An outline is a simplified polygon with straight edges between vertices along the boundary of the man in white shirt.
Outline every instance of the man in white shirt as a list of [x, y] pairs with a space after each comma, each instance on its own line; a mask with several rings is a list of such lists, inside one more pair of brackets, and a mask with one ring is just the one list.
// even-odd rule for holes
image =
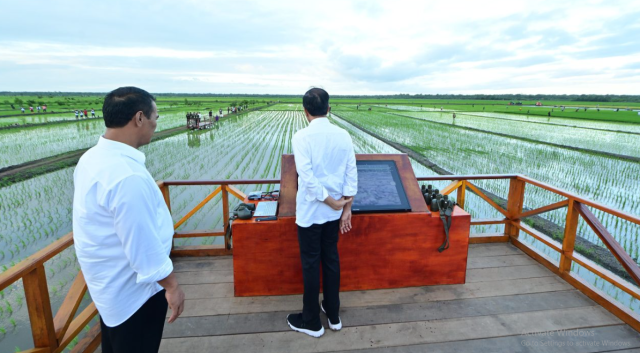
[[[345, 233], [351, 229], [351, 203], [357, 191], [357, 173], [354, 149], [350, 135], [344, 130], [330, 123], [326, 116], [329, 111], [329, 95], [324, 89], [314, 88], [305, 93], [303, 100], [304, 112], [309, 122], [309, 126], [297, 132], [292, 139], [293, 150], [298, 178], [298, 190], [296, 200], [296, 220], [303, 273], [304, 288], [302, 313], [288, 314], [287, 321], [291, 329], [316, 337], [323, 336], [324, 330], [319, 314], [320, 309], [327, 314], [329, 327], [333, 330], [341, 330], [342, 324], [339, 315], [339, 305], [340, 267], [337, 246], [340, 232]], [[323, 301], [319, 306], [320, 264], [322, 262], [323, 288]]]
[[103, 116], [107, 129], [96, 145], [81, 156], [74, 173], [73, 231], [76, 253], [91, 296], [101, 317], [102, 353], [145, 352], [158, 352], [168, 305], [173, 312], [168, 322], [172, 322], [183, 312], [184, 294], [177, 282], [169, 256], [174, 231], [171, 215], [154, 180], [145, 167], [145, 155], [137, 149], [149, 143], [156, 128], [158, 115], [154, 97], [144, 90], [133, 87], [123, 87], [110, 92], [104, 99]]

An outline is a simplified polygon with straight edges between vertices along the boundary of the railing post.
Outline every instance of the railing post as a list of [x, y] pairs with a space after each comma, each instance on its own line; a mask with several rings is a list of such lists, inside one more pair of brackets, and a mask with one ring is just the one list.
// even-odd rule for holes
[[[521, 213], [523, 208], [525, 186], [526, 182], [515, 177], [510, 179], [509, 192], [507, 202], [507, 209], [506, 209], [509, 220], [514, 221], [519, 224], [520, 220], [515, 220], [515, 217]], [[507, 223], [505, 226], [505, 235], [508, 235], [510, 239], [519, 237], [519, 228], [513, 224]]]
[[35, 348], [47, 348], [53, 351], [58, 347], [58, 342], [56, 336], [47, 284], [45, 269], [43, 264], [41, 264], [23, 277], [23, 281], [26, 301], [31, 325], [33, 339]]
[[559, 270], [561, 273], [566, 272], [570, 272], [572, 262], [570, 258], [573, 254], [575, 245], [579, 217], [579, 213], [575, 207], [576, 201], [570, 197], [567, 210], [567, 214], [562, 249], [559, 264]]
[[[167, 185], [162, 181], [161, 180], [158, 184], [170, 214], [171, 214], [171, 206], [170, 199], [169, 186]], [[175, 238], [172, 238], [172, 242], [171, 249], [173, 250], [175, 246]]]
[[[221, 185], [222, 191], [223, 218], [224, 230], [225, 234], [227, 234], [228, 228], [230, 226], [229, 221], [229, 195], [227, 185]], [[225, 235], [225, 249], [229, 249], [229, 240]]]
[[464, 208], [465, 202], [466, 184], [466, 180], [461, 180], [461, 185], [457, 190], [457, 203], [463, 210]]
[[170, 212], [171, 212], [171, 204], [170, 199], [169, 186], [164, 184], [164, 182], [161, 182], [160, 184], [159, 182], [159, 186], [165, 202]]

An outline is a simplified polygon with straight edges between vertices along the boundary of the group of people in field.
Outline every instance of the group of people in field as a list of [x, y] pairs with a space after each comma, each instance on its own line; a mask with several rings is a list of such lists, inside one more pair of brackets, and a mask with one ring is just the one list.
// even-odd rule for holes
[[[199, 125], [202, 119], [202, 114], [199, 112], [188, 112], [186, 113], [187, 125], [189, 125], [192, 120], [195, 120], [196, 126], [200, 126]], [[223, 112], [222, 108], [220, 108], [215, 116], [215, 122], [217, 123], [222, 116], [222, 112]], [[214, 120], [213, 110], [209, 110], [209, 113], [208, 113], [210, 121], [213, 122]]]
[[[76, 109], [75, 111], [74, 109], [75, 117], [76, 119], [83, 118], [87, 118], [89, 117], [87, 109], [81, 110]], [[96, 111], [92, 108], [90, 111], [92, 119], [96, 117], [95, 112]]]
[[[38, 112], [36, 113], [40, 113], [42, 110], [45, 114], [47, 111], [47, 106], [45, 105], [41, 105], [43, 106], [36, 106], [35, 109]], [[29, 106], [29, 109], [31, 113], [34, 113], [34, 108], [33, 106]], [[25, 111], [26, 111], [24, 107], [20, 107], [21, 113], [25, 113]], [[14, 108], [13, 104], [12, 106], [11, 104], [12, 109]]]

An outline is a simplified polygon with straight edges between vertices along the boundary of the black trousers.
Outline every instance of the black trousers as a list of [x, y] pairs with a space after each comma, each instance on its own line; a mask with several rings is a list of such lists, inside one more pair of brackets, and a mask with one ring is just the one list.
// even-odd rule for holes
[[165, 295], [164, 289], [153, 296], [133, 315], [123, 323], [115, 327], [107, 327], [102, 320], [100, 320], [102, 333], [102, 353], [127, 353], [131, 352], [150, 353], [158, 353], [163, 331], [168, 305]]
[[304, 291], [303, 298], [303, 322], [310, 324], [320, 323], [319, 291], [320, 287], [320, 263], [322, 265], [324, 309], [326, 310], [327, 316], [336, 321], [340, 305], [339, 295], [340, 279], [340, 266], [337, 245], [339, 237], [339, 219], [319, 225], [315, 223], [309, 227], [298, 227], [298, 236], [303, 272]]

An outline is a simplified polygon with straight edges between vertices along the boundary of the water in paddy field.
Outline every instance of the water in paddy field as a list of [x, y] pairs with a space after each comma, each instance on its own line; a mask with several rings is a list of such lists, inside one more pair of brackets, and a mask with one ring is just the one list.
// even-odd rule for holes
[[[425, 109], [408, 111], [401, 107], [389, 107], [371, 112], [358, 111], [354, 105], [343, 105], [330, 120], [351, 133], [356, 153], [400, 153], [395, 149], [352, 125], [352, 121], [385, 137], [415, 149], [440, 166], [457, 174], [521, 173], [636, 215], [640, 214], [640, 200], [637, 192], [629, 192], [629, 185], [637, 185], [638, 163], [523, 141], [464, 129], [466, 127], [556, 143], [563, 135], [545, 129], [578, 129], [540, 124], [530, 128], [520, 128], [518, 119], [528, 118], [495, 113], [484, 118], [477, 113], [459, 113], [455, 128], [435, 123], [447, 123], [451, 113], [432, 112]], [[147, 167], [156, 180], [182, 180], [279, 178], [281, 154], [291, 152], [291, 139], [294, 133], [308, 124], [297, 104], [291, 110], [281, 109], [254, 112], [222, 120], [212, 129], [182, 133], [150, 144], [141, 149], [147, 156]], [[73, 168], [66, 168], [0, 189], [0, 266], [6, 269], [71, 231], [72, 181]], [[21, 282], [0, 293], [0, 351], [13, 351], [16, 346], [26, 350], [32, 344]], [[563, 119], [555, 121], [567, 126], [569, 120], [585, 134], [573, 134], [561, 142], [578, 146], [585, 141], [594, 141], [590, 147], [632, 155], [633, 138], [622, 138], [612, 130], [627, 129], [627, 124]], [[34, 140], [65, 151], [92, 146], [104, 128], [90, 121], [61, 125], [50, 135], [34, 130]], [[46, 266], [49, 289], [55, 312], [78, 272], [78, 264], [72, 248], [48, 261]], [[170, 188], [173, 219], [177, 221], [203, 199], [215, 186], [181, 186]], [[599, 218], [633, 258], [637, 260], [639, 227], [596, 211]], [[221, 228], [223, 224], [221, 198], [219, 194], [178, 230]], [[632, 309], [638, 310], [638, 303], [577, 265], [572, 270]], [[499, 218], [500, 214], [474, 194], [466, 192], [466, 209], [475, 218]], [[559, 197], [541, 189], [527, 186], [524, 206], [534, 208], [560, 201]], [[477, 185], [505, 198], [509, 181], [478, 181]], [[184, 125], [184, 113], [161, 114], [162, 129]], [[42, 157], [36, 143], [20, 148], [18, 161]], [[176, 245], [221, 244], [223, 238], [176, 239]], [[578, 232], [585, 239], [599, 246], [604, 246], [582, 221]], [[544, 218], [563, 226], [567, 211], [559, 210], [544, 214]], [[505, 226], [473, 226], [472, 233], [502, 233]], [[553, 258], [555, 252], [522, 233], [520, 237]], [[416, 176], [436, 175], [433, 171], [411, 159]], [[239, 189], [245, 192], [256, 190], [273, 190], [278, 185], [240, 185]], [[449, 181], [431, 183], [437, 188], [443, 189]], [[598, 145], [597, 137], [605, 137], [609, 143]], [[0, 132], [3, 145], [11, 140]], [[613, 131], [594, 132], [588, 128], [608, 129]], [[240, 201], [231, 197], [231, 208]], [[520, 123], [531, 125], [534, 118]], [[60, 142], [49, 135], [60, 137]]]
[[[633, 214], [640, 214], [640, 194], [629, 192], [629, 185], [636, 185], [640, 170], [638, 162], [578, 151], [536, 143], [536, 139], [543, 142], [555, 134], [538, 130], [539, 135], [533, 134], [536, 130], [523, 127], [517, 129], [500, 121], [492, 122], [493, 126], [481, 125], [482, 121], [472, 127], [486, 132], [464, 129], [457, 125], [467, 113], [461, 111], [454, 123], [452, 113], [402, 111], [400, 116], [389, 110], [371, 111], [355, 111], [350, 109], [338, 110], [334, 113], [388, 139], [408, 146], [422, 154], [441, 167], [455, 174], [525, 174], [539, 180]], [[598, 210], [592, 210], [628, 253], [638, 262], [640, 226], [624, 221]], [[634, 310], [640, 309], [638, 302], [615, 287], [575, 264], [573, 271], [626, 306]], [[528, 185], [525, 191], [525, 207], [532, 209], [560, 201], [561, 197], [539, 188]], [[502, 218], [499, 213], [472, 193], [467, 193], [466, 209], [476, 218]], [[508, 181], [487, 180], [474, 183], [504, 199], [507, 195]], [[632, 139], [620, 138], [615, 134], [633, 136], [632, 134], [604, 131], [602, 137], [610, 136], [607, 148], [622, 149], [627, 144], [637, 143]], [[543, 218], [562, 226], [553, 235], [563, 235], [566, 216], [566, 208], [542, 214]], [[582, 220], [578, 227], [578, 236], [592, 245], [602, 248], [605, 246]], [[559, 256], [556, 252], [521, 231], [521, 238], [557, 261]], [[595, 145], [597, 133], [586, 130], [590, 133], [576, 136], [571, 142]], [[471, 232], [488, 233], [503, 233], [503, 226], [477, 226]], [[510, 128], [509, 134], [515, 136], [511, 138], [488, 133]], [[616, 127], [611, 123], [607, 123], [612, 130], [624, 129], [628, 124], [623, 123]], [[525, 132], [531, 141], [523, 141], [516, 136]], [[588, 254], [592, 249], [582, 249], [576, 246], [576, 252]], [[467, 120], [467, 124], [471, 125], [474, 120]]]

